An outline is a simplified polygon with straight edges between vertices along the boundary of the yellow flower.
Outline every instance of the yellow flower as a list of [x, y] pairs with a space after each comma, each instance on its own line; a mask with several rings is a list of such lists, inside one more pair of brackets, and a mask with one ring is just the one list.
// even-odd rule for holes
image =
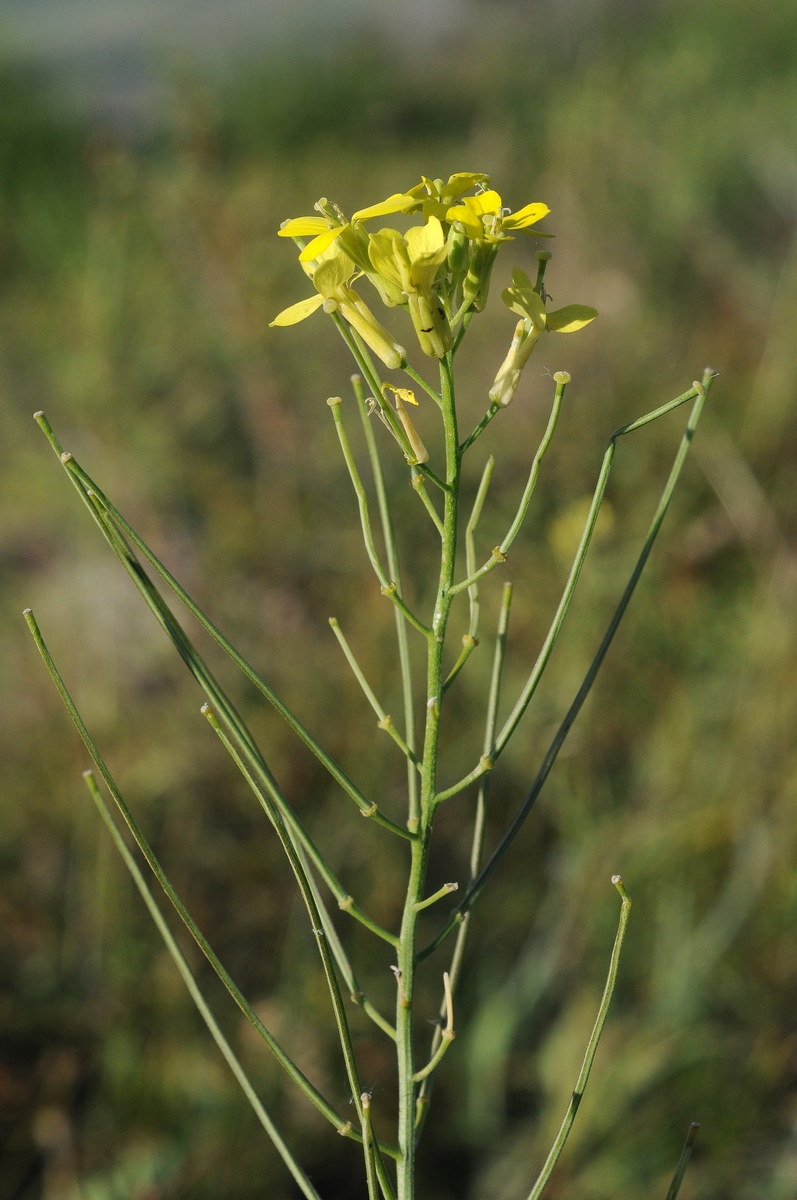
[[415, 200], [413, 206], [403, 210], [412, 213], [420, 211], [426, 220], [433, 215], [442, 222], [446, 222], [448, 209], [466, 192], [477, 185], [489, 182], [489, 177], [482, 173], [470, 173], [460, 172], [451, 176], [445, 185], [441, 179], [432, 180], [422, 176], [422, 182], [408, 191], [407, 195]]
[[377, 320], [359, 295], [351, 285], [350, 281], [355, 272], [355, 264], [336, 242], [319, 253], [314, 263], [302, 264], [318, 294], [285, 309], [271, 322], [270, 326], [285, 326], [295, 324], [309, 316], [321, 306], [329, 313], [338, 311], [389, 369], [400, 369], [406, 361], [406, 352]]
[[411, 227], [404, 236], [394, 229], [385, 229], [369, 236], [369, 256], [372, 270], [404, 294], [422, 350], [428, 355], [442, 359], [453, 343], [453, 336], [440, 297], [431, 289], [437, 275], [447, 256], [447, 242], [438, 217], [431, 216], [425, 225]]
[[492, 242], [508, 240], [509, 233], [517, 230], [526, 231], [551, 211], [545, 203], [530, 203], [514, 214], [503, 207], [501, 196], [495, 191], [489, 190], [472, 197], [465, 197], [461, 204], [448, 209], [446, 219], [449, 223], [460, 222], [471, 239]]
[[[491, 273], [497, 252], [502, 242], [511, 240], [511, 230], [531, 231], [531, 227], [549, 213], [549, 207], [542, 203], [531, 203], [514, 214], [503, 207], [501, 197], [495, 190], [488, 190], [471, 197], [464, 197], [461, 203], [448, 209], [446, 219], [454, 230], [463, 229], [469, 240], [467, 270], [462, 285], [462, 300], [465, 307], [471, 306], [475, 312], [482, 311], [487, 302]], [[533, 231], [535, 236], [547, 236], [537, 231]]]
[[598, 315], [596, 309], [583, 305], [570, 305], [550, 313], [546, 311], [543, 301], [534, 289], [528, 274], [516, 268], [512, 274], [513, 286], [504, 290], [502, 297], [505, 304], [522, 318], [517, 324], [509, 351], [496, 376], [494, 383], [489, 392], [491, 402], [506, 408], [513, 399], [523, 370], [541, 334], [546, 331], [565, 333], [575, 332], [591, 322]]

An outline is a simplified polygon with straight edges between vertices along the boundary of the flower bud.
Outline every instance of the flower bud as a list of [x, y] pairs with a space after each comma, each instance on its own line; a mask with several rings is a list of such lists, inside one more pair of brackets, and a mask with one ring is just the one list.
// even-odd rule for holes
[[507, 407], [514, 397], [523, 369], [535, 346], [541, 332], [529, 319], [518, 321], [509, 351], [496, 376], [494, 383], [489, 392], [489, 401], [502, 407]]
[[450, 271], [456, 275], [466, 268], [468, 259], [468, 238], [463, 226], [458, 222], [454, 222], [449, 231], [447, 242], [447, 260]]

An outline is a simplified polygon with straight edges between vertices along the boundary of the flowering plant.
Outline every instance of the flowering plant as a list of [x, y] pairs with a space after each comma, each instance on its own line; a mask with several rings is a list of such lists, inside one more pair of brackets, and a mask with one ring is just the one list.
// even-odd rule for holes
[[[296, 1085], [341, 1135], [361, 1143], [369, 1200], [415, 1200], [416, 1151], [430, 1105], [433, 1081], [455, 1036], [454, 997], [462, 967], [473, 906], [532, 809], [614, 637], [660, 529], [704, 405], [712, 371], [680, 395], [618, 429], [610, 437], [567, 582], [538, 657], [503, 724], [497, 720], [513, 584], [503, 586], [482, 744], [458, 780], [442, 781], [437, 767], [446, 696], [480, 641], [480, 581], [506, 561], [531, 504], [542, 462], [556, 429], [571, 375], [556, 371], [551, 411], [515, 515], [503, 539], [480, 564], [475, 539], [495, 463], [488, 457], [464, 531], [464, 565], [460, 565], [462, 463], [492, 420], [512, 402], [530, 355], [544, 333], [574, 333], [594, 321], [596, 310], [576, 303], [550, 312], [544, 280], [551, 253], [538, 250], [535, 280], [517, 266], [501, 300], [518, 319], [505, 357], [497, 370], [485, 414], [466, 437], [460, 434], [455, 384], [455, 356], [473, 319], [486, 307], [496, 254], [519, 233], [545, 238], [535, 227], [550, 211], [543, 203], [529, 203], [513, 213], [481, 173], [457, 173], [446, 182], [430, 179], [346, 217], [333, 202], [319, 200], [316, 214], [287, 220], [278, 232], [299, 246], [299, 262], [315, 293], [283, 310], [271, 324], [292, 326], [320, 310], [333, 321], [357, 365], [352, 386], [367, 448], [382, 545], [374, 532], [367, 489], [350, 442], [339, 395], [328, 400], [358, 508], [364, 545], [382, 593], [393, 607], [403, 699], [401, 723], [383, 710], [336, 619], [329, 623], [376, 716], [406, 762], [406, 814], [389, 814], [383, 796], [367, 796], [210, 620], [72, 455], [65, 453], [42, 412], [38, 421], [99, 528], [205, 694], [203, 713], [261, 804], [285, 851], [313, 930], [326, 979], [356, 1119], [346, 1120], [291, 1059], [230, 976], [177, 894], [115, 782], [61, 678], [30, 609], [25, 617], [62, 698], [125, 824], [180, 918], [242, 1012]], [[483, 853], [489, 780], [538, 687], [562, 628], [590, 545], [619, 439], [692, 400], [690, 417], [642, 550], [596, 654], [514, 818], [486, 860]], [[409, 853], [405, 897], [399, 930], [385, 929], [359, 906], [300, 820], [239, 713], [187, 636], [142, 564], [144, 559], [316, 756], [361, 814], [398, 839]], [[406, 601], [373, 414], [377, 413], [407, 465], [410, 481], [440, 538], [432, 613], [417, 614]], [[201, 993], [90, 770], [88, 787], [206, 1023], [304, 1197], [318, 1200], [318, 1192], [270, 1118]], [[478, 789], [466, 883], [430, 943], [418, 945], [418, 917], [460, 888], [452, 882], [427, 895], [429, 857], [437, 810], [472, 788]], [[373, 1128], [370, 1093], [363, 1087], [349, 1027], [346, 994], [395, 1046], [398, 1120], [395, 1138]], [[328, 897], [394, 951], [395, 1011], [389, 1017], [366, 996], [328, 907]], [[561, 1128], [528, 1196], [537, 1200], [549, 1180], [576, 1115], [610, 1004], [631, 903], [620, 876], [612, 877], [621, 898], [619, 925], [599, 1011]], [[454, 938], [448, 969], [440, 972], [440, 1004], [429, 1049], [422, 1053], [416, 987], [418, 967]], [[362, 279], [373, 286], [378, 304], [406, 310], [418, 350], [438, 363], [439, 379], [430, 383], [354, 287]], [[435, 467], [408, 411], [419, 404], [415, 389], [382, 380], [374, 359], [415, 385], [439, 414], [444, 442], [443, 461]], [[469, 625], [458, 651], [450, 650], [449, 618], [459, 596], [468, 603]], [[421, 638], [426, 660], [422, 707], [412, 668], [411, 635]], [[675, 1200], [694, 1136], [693, 1127], [669, 1194]], [[390, 216], [410, 223], [404, 231], [371, 223]]]

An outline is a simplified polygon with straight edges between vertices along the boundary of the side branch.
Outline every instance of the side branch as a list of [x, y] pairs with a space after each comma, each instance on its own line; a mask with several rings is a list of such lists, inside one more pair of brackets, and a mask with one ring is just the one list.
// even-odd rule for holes
[[442, 944], [464, 919], [494, 870], [509, 849], [529, 814], [546, 781], [570, 730], [592, 687], [640, 579], [666, 514], [701, 416], [715, 371], [707, 367], [693, 407], [669, 476], [638, 559], [593, 660], [546, 754], [542, 764], [518, 812], [496, 848], [471, 885], [444, 928], [417, 956], [418, 961], [423, 960]]
[[[547, 635], [528, 680], [496, 741], [493, 757], [497, 758], [502, 753], [530, 702], [548, 662], [560, 632], [575, 591], [589, 548], [608, 481], [617, 443], [620, 437], [641, 428], [690, 400], [696, 399], [699, 417], [710, 380], [710, 375], [707, 382], [697, 383], [677, 398], [617, 430], [610, 439], [606, 450], [590, 508], [566, 585]], [[683, 446], [692, 438], [688, 425]], [[668, 505], [671, 493], [667, 498]]]
[[470, 587], [491, 570], [504, 561], [525, 520], [536, 485], [542, 459], [550, 444], [558, 422], [565, 390], [571, 376], [564, 372], [558, 372], [554, 377], [556, 384], [554, 401], [548, 423], [533, 460], [528, 480], [514, 519], [502, 542], [492, 552], [491, 557], [477, 572], [469, 568], [469, 578], [455, 585], [451, 590], [452, 595]]
[[385, 713], [364, 675], [344, 635], [336, 618], [330, 616], [329, 623], [348, 662], [362, 690], [378, 719], [378, 727], [388, 733], [402, 752], [416, 767], [420, 771], [421, 765], [415, 753], [408, 746], [396, 728], [391, 716]]
[[544, 1165], [527, 1199], [538, 1200], [541, 1195], [560, 1156], [569, 1135], [589, 1077], [597, 1048], [608, 1013], [615, 985], [631, 907], [631, 902], [620, 876], [614, 875], [612, 881], [622, 897], [619, 923], [611, 957], [609, 970], [597, 1017], [590, 1037], [576, 1085], [558, 1133]]

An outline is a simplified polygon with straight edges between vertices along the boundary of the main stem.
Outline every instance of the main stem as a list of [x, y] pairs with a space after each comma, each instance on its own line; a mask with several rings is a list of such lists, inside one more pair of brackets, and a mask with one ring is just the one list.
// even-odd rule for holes
[[415, 1200], [415, 1111], [416, 1089], [412, 1039], [412, 1016], [415, 963], [415, 938], [418, 913], [416, 906], [425, 891], [429, 847], [434, 817], [434, 799], [437, 789], [437, 760], [443, 675], [443, 654], [446, 629], [452, 598], [450, 591], [454, 580], [461, 453], [459, 448], [451, 354], [440, 362], [442, 409], [445, 436], [446, 476], [440, 573], [431, 631], [428, 639], [426, 716], [422, 765], [419, 839], [412, 843], [411, 869], [401, 926], [398, 959], [399, 970], [396, 1023], [399, 1094], [399, 1121], [398, 1138], [401, 1155], [398, 1165], [398, 1200]]

